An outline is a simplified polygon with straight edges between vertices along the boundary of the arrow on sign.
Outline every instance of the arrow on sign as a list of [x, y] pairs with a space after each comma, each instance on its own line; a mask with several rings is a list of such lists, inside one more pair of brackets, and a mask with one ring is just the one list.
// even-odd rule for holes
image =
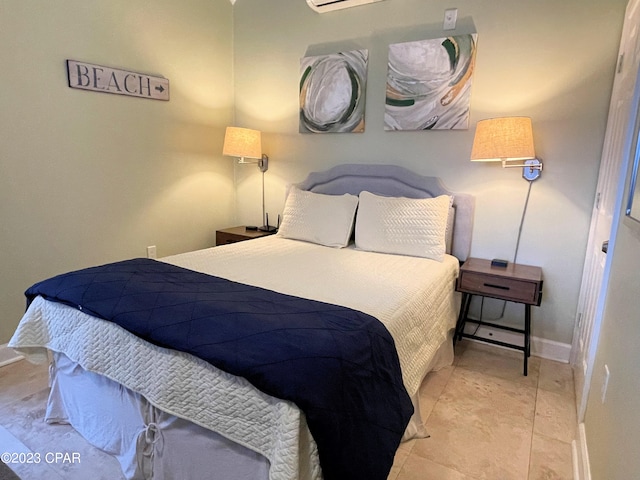
[[155, 89], [156, 90], [162, 93], [165, 89], [160, 85], [158, 86], [156, 86]]

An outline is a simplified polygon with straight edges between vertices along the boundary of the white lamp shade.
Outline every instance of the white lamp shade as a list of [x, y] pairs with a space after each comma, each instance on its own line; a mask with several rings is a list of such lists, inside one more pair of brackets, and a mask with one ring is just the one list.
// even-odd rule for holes
[[244, 128], [234, 127], [227, 127], [226, 129], [223, 150], [223, 155], [244, 158], [251, 158], [258, 159], [262, 158], [261, 135], [261, 131]]
[[533, 140], [531, 121], [530, 117], [503, 117], [478, 121], [471, 154], [471, 161], [499, 161], [524, 160], [536, 158]]

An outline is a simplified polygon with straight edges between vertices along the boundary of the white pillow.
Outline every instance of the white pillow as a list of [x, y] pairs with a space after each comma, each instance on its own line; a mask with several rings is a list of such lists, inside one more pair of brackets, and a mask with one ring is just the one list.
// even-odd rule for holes
[[350, 194], [338, 195], [332, 195], [318, 194], [292, 187], [286, 200], [283, 215], [283, 219], [277, 235], [292, 239], [302, 240], [332, 247], [344, 247], [348, 245], [352, 233], [355, 213], [358, 203], [358, 197]]
[[356, 222], [356, 247], [362, 250], [422, 257], [443, 261], [446, 247], [446, 231], [452, 197], [445, 195], [433, 198], [421, 199], [413, 199], [402, 197], [381, 197], [365, 191], [360, 194], [358, 212]]

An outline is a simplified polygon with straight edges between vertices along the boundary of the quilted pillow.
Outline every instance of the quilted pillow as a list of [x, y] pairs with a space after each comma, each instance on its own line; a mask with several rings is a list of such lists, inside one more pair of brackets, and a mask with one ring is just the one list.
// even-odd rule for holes
[[283, 219], [277, 235], [287, 238], [306, 241], [332, 247], [345, 247], [349, 242], [353, 228], [354, 217], [358, 202], [358, 197], [350, 194], [338, 195], [331, 195], [319, 194], [292, 187], [286, 200], [283, 215]]
[[413, 199], [401, 197], [381, 197], [365, 191], [360, 194], [358, 213], [356, 221], [356, 248], [363, 250], [429, 258], [438, 261], [443, 261], [446, 248], [446, 232], [452, 197], [445, 195], [433, 198], [421, 199]]

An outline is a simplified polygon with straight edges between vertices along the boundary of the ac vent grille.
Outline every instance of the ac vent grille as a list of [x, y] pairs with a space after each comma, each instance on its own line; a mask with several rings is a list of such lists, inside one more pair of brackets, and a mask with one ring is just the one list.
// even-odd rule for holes
[[309, 7], [315, 11], [321, 13], [363, 5], [379, 2], [385, 0], [306, 0]]

